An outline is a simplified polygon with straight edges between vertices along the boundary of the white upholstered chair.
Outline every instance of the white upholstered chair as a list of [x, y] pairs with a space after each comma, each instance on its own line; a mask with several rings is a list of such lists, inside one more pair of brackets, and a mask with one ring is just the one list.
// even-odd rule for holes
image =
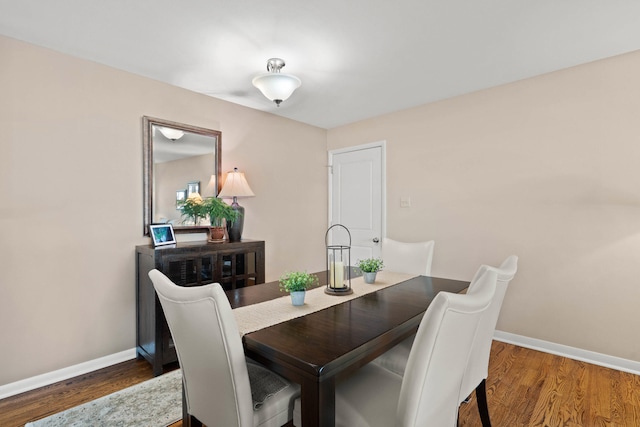
[[402, 242], [387, 238], [383, 238], [381, 251], [385, 269], [390, 271], [430, 276], [435, 243], [433, 240], [429, 241], [412, 243]]
[[[482, 319], [477, 336], [472, 348], [470, 358], [466, 370], [460, 394], [460, 402], [464, 401], [475, 389], [478, 407], [483, 427], [491, 426], [488, 410], [486, 394], [486, 379], [488, 375], [488, 369], [491, 347], [496, 325], [509, 283], [516, 273], [518, 257], [512, 254], [497, 268], [485, 265], [481, 266], [472, 280], [469, 289], [469, 293], [473, 290], [479, 278], [485, 271], [490, 270], [497, 273], [497, 286], [493, 301]], [[413, 341], [413, 337], [402, 342], [374, 361], [379, 365], [399, 375], [404, 375], [407, 362]]]
[[488, 369], [492, 342], [502, 305], [509, 283], [517, 272], [518, 257], [512, 254], [497, 268], [489, 266], [482, 266], [472, 281], [468, 291], [472, 291], [476, 281], [476, 277], [483, 273], [483, 268], [497, 273], [497, 285], [494, 297], [489, 308], [481, 320], [477, 336], [473, 344], [469, 361], [462, 383], [460, 401], [465, 400], [475, 389], [477, 403], [483, 427], [491, 427], [486, 396], [486, 380], [488, 376]]
[[[460, 389], [471, 348], [480, 320], [492, 301], [496, 286], [496, 272], [486, 271], [477, 281], [477, 286], [466, 294], [438, 293], [427, 310], [421, 322], [409, 356], [404, 378], [371, 362], [337, 385], [335, 403], [337, 427], [422, 427], [427, 426], [442, 427], [457, 425]], [[294, 414], [294, 424], [300, 427], [300, 403], [297, 399]]]
[[[390, 271], [420, 275], [430, 276], [434, 250], [435, 240], [413, 243], [402, 242], [394, 240], [388, 238], [384, 238], [382, 244], [382, 259], [386, 270]], [[393, 371], [403, 371], [408, 357], [409, 351], [413, 342], [415, 335], [412, 335], [389, 351], [380, 356], [372, 362]]]
[[[152, 270], [149, 274], [159, 298], [175, 344], [182, 373], [187, 409], [192, 425], [204, 424], [208, 427], [280, 427], [292, 420], [294, 399], [299, 396], [299, 386], [288, 382], [271, 371], [245, 358], [239, 331], [228, 300], [220, 285], [216, 283], [197, 287], [179, 287], [157, 270]], [[268, 386], [257, 387], [257, 383]]]

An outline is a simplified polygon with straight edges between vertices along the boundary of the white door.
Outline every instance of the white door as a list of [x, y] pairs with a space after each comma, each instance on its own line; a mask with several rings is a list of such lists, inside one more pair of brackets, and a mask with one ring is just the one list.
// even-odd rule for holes
[[380, 142], [329, 152], [329, 225], [341, 224], [348, 228], [351, 235], [351, 264], [356, 265], [357, 260], [372, 257], [380, 257], [380, 243], [382, 239], [384, 222], [384, 180], [385, 142]]

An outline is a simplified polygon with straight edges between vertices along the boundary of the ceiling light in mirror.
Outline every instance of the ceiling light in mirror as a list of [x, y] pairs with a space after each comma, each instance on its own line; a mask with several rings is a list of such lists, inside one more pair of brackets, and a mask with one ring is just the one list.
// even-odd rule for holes
[[158, 129], [166, 138], [170, 140], [175, 141], [183, 137], [184, 136], [184, 132], [178, 129], [169, 128], [160, 126], [159, 125]]

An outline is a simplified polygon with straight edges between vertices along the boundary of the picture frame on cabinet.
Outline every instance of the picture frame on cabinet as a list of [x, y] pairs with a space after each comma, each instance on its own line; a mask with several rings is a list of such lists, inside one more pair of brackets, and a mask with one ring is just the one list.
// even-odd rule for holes
[[153, 240], [154, 246], [160, 246], [165, 245], [176, 244], [175, 234], [173, 228], [172, 224], [168, 223], [166, 224], [153, 224], [149, 226], [150, 230], [150, 234]]

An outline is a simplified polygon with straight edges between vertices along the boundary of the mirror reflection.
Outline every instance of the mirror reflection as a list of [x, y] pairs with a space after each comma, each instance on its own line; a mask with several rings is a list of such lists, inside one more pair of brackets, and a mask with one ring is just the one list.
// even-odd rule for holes
[[221, 132], [155, 118], [143, 117], [144, 135], [144, 234], [149, 235], [149, 224], [172, 223], [177, 233], [183, 231], [185, 227], [193, 224], [184, 223], [177, 203], [195, 191], [203, 197], [216, 196], [219, 192]]

